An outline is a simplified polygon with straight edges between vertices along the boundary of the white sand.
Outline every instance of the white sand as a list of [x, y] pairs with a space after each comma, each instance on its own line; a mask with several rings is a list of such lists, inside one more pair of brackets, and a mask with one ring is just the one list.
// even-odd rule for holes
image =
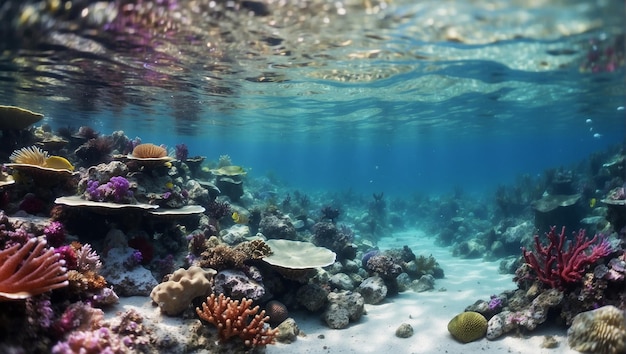
[[[479, 299], [489, 299], [490, 295], [516, 288], [511, 275], [498, 274], [499, 262], [484, 262], [480, 259], [466, 260], [452, 257], [449, 249], [435, 246], [432, 239], [427, 238], [420, 232], [404, 232], [379, 241], [380, 249], [399, 248], [405, 245], [409, 246], [416, 255], [433, 255], [444, 270], [445, 278], [436, 280], [434, 291], [419, 293], [408, 291], [387, 299], [385, 303], [376, 305], [366, 305], [367, 314], [358, 322], [343, 330], [331, 330], [316, 316], [298, 313], [293, 315], [301, 330], [307, 335], [288, 345], [278, 344], [267, 348], [268, 354], [283, 353], [435, 353], [514, 353], [579, 353], [568, 348], [564, 328], [540, 328], [530, 333], [529, 337], [521, 338], [511, 334], [495, 341], [481, 340], [466, 344], [461, 344], [452, 338], [446, 328], [449, 320]], [[396, 328], [403, 323], [408, 323], [414, 328], [413, 337], [403, 339], [395, 336]], [[555, 349], [540, 348], [545, 335], [554, 335], [559, 344]], [[444, 287], [446, 291], [437, 291]]]
[[[295, 343], [268, 345], [267, 354], [290, 353], [404, 353], [485, 353], [489, 354], [504, 353], [520, 354], [543, 353], [579, 353], [568, 348], [564, 328], [539, 328], [523, 338], [511, 333], [495, 341], [481, 340], [464, 345], [454, 340], [447, 331], [448, 321], [478, 299], [488, 299], [490, 295], [516, 288], [511, 275], [498, 274], [498, 262], [485, 262], [479, 259], [467, 260], [452, 257], [449, 249], [433, 245], [433, 240], [416, 231], [396, 234], [379, 242], [380, 249], [398, 248], [407, 245], [418, 255], [433, 255], [444, 270], [445, 278], [436, 280], [434, 291], [419, 293], [408, 291], [387, 299], [384, 303], [376, 305], [366, 305], [367, 314], [357, 323], [351, 324], [349, 328], [338, 330], [329, 329], [317, 314], [298, 312], [291, 314], [304, 334]], [[155, 321], [160, 328], [181, 339], [187, 336], [186, 327], [181, 319], [160, 316], [158, 309], [151, 306], [149, 298], [134, 297], [122, 299], [116, 310], [134, 308], [141, 312], [149, 322]], [[409, 323], [415, 331], [412, 337], [404, 339], [395, 336], [395, 330], [402, 323]], [[560, 345], [554, 349], [541, 348], [541, 344], [545, 335], [554, 335]]]

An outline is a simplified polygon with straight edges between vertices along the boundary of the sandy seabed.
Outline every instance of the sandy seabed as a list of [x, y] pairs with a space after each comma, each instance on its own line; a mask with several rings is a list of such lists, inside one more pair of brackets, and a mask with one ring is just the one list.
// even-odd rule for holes
[[[545, 324], [524, 336], [510, 334], [492, 342], [485, 339], [466, 344], [462, 344], [453, 339], [446, 328], [449, 320], [479, 299], [487, 300], [490, 296], [516, 287], [511, 274], [500, 274], [498, 270], [499, 262], [488, 262], [478, 259], [463, 259], [452, 257], [450, 249], [434, 245], [434, 238], [428, 238], [420, 231], [397, 233], [378, 242], [381, 250], [409, 246], [416, 255], [433, 255], [444, 270], [445, 278], [436, 280], [435, 290], [419, 293], [407, 291], [386, 299], [382, 304], [366, 305], [366, 314], [356, 323], [352, 323], [347, 329], [335, 330], [328, 328], [318, 314], [299, 312], [291, 313], [302, 333], [294, 343], [269, 345], [266, 349], [267, 354], [298, 353], [390, 353], [399, 354], [422, 353], [483, 353], [487, 354], [506, 353], [516, 354], [547, 353], [553, 354], [578, 353], [568, 347], [565, 328]], [[161, 316], [158, 309], [152, 306], [149, 298], [132, 297], [120, 299], [120, 304], [107, 312], [111, 315], [118, 311], [132, 308], [140, 312], [148, 321], [153, 322], [162, 330], [182, 340], [188, 336], [188, 326], [184, 325], [181, 319]], [[403, 322], [413, 326], [414, 334], [408, 338], [395, 337], [395, 331]], [[551, 349], [541, 347], [546, 335], [553, 336], [558, 341], [558, 347]]]

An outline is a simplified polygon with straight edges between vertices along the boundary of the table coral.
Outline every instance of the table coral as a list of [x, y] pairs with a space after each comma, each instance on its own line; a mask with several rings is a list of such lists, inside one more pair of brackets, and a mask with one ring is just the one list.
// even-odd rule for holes
[[264, 346], [268, 344], [273, 344], [278, 331], [267, 326], [266, 323], [269, 319], [264, 310], [259, 313], [259, 306], [251, 307], [253, 301], [244, 298], [240, 301], [231, 299], [221, 294], [218, 296], [212, 293], [202, 305], [202, 309], [196, 307], [196, 312], [201, 319], [213, 324], [217, 327], [220, 341], [225, 342], [236, 336], [242, 339], [247, 347], [251, 347]]

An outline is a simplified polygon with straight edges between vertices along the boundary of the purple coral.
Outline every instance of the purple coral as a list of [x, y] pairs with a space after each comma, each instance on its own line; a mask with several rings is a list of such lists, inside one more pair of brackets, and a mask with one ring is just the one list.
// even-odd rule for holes
[[87, 182], [86, 197], [89, 200], [105, 202], [127, 203], [132, 199], [133, 195], [132, 191], [130, 191], [130, 182], [125, 178], [121, 176], [114, 176], [105, 184], [101, 184], [96, 180], [90, 180]]
[[184, 161], [187, 159], [189, 151], [188, 152], [188, 147], [183, 143], [184, 144], [179, 144], [175, 145], [175, 155], [176, 159], [180, 161]]
[[66, 232], [64, 227], [62, 223], [58, 221], [53, 221], [45, 227], [43, 232], [49, 245], [56, 247], [62, 245], [65, 241]]
[[503, 306], [503, 302], [501, 298], [499, 296], [495, 295], [491, 295], [490, 299], [488, 303], [488, 308], [493, 311], [498, 310]]
[[134, 250], [124, 262], [124, 266], [129, 269], [133, 269], [141, 264], [143, 260], [143, 256], [141, 251], [139, 250]]
[[121, 338], [107, 327], [103, 327], [96, 330], [90, 331], [76, 331], [71, 333], [66, 341], [57, 343], [52, 349], [52, 353], [57, 354], [68, 354], [79, 353], [92, 354], [101, 353], [120, 354], [132, 352], [128, 338]]

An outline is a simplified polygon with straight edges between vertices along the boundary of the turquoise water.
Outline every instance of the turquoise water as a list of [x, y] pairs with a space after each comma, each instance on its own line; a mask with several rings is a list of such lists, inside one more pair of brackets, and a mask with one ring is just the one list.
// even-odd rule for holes
[[141, 1], [130, 11], [126, 2], [76, 3], [89, 11], [48, 10], [27, 17], [28, 7], [39, 2], [9, 2], [0, 17], [22, 19], [1, 28], [6, 39], [0, 68], [2, 103], [25, 107], [46, 114], [45, 122], [55, 128], [88, 125], [105, 134], [120, 130], [143, 141], [167, 145], [188, 144], [191, 155], [202, 155], [213, 161], [225, 153], [256, 177], [270, 174], [300, 190], [352, 190], [369, 194], [444, 193], [456, 188], [480, 193], [514, 181], [521, 174], [539, 175], [547, 168], [567, 166], [625, 140], [623, 2], [452, 2], [337, 2], [314, 1], [297, 4], [251, 2], [213, 3], [200, 1], [198, 10], [181, 1], [155, 1], [155, 8], [144, 9]]

